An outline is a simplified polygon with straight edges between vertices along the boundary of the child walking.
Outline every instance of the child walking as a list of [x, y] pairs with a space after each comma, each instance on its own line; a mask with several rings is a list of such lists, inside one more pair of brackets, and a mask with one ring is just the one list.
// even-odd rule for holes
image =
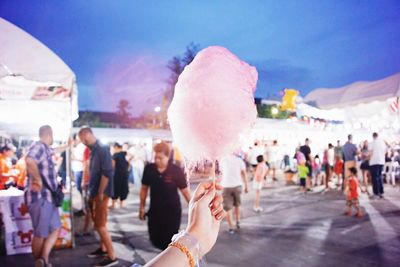
[[256, 212], [260, 212], [264, 210], [260, 206], [260, 194], [261, 190], [263, 187], [264, 179], [266, 176], [268, 172], [268, 168], [262, 155], [257, 156], [257, 163], [258, 161], [254, 175], [253, 188], [254, 188], [256, 192], [255, 201], [253, 209]]
[[300, 191], [305, 193], [306, 191], [306, 180], [309, 173], [309, 168], [305, 165], [306, 161], [305, 160], [301, 160], [298, 167], [298, 174], [300, 181]]
[[350, 175], [347, 180], [346, 189], [347, 199], [346, 204], [348, 209], [347, 210], [345, 214], [348, 216], [352, 216], [352, 211], [353, 207], [355, 208], [356, 212], [355, 216], [358, 217], [362, 217], [363, 215], [361, 211], [361, 208], [359, 204], [359, 201], [358, 196], [359, 198], [358, 189], [359, 185], [357, 177], [357, 169], [354, 167], [350, 167], [352, 168], [349, 168]]

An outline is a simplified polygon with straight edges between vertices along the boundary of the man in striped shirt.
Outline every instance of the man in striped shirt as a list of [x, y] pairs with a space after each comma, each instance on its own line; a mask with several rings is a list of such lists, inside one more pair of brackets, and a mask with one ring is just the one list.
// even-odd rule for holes
[[50, 147], [53, 143], [53, 133], [51, 127], [46, 125], [39, 128], [39, 133], [40, 141], [34, 143], [27, 154], [26, 160], [28, 176], [28, 188], [25, 196], [32, 222], [34, 237], [32, 243], [32, 252], [35, 259], [35, 267], [40, 266], [51, 266], [49, 263], [49, 255], [57, 239], [59, 230], [61, 223], [58, 208], [54, 205], [50, 188], [53, 192], [57, 186], [57, 177], [55, 167], [53, 160], [53, 149]]

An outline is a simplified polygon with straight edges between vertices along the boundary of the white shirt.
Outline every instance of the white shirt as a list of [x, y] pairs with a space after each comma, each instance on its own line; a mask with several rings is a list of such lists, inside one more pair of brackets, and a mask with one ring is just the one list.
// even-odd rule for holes
[[71, 161], [71, 167], [73, 172], [78, 172], [83, 171], [83, 158], [85, 147], [86, 146], [82, 143], [79, 143], [76, 147], [71, 148], [72, 157], [75, 159]]
[[268, 158], [268, 162], [272, 163], [273, 162], [277, 162], [280, 157], [279, 156], [279, 147], [277, 145], [268, 146], [266, 150]]
[[249, 160], [250, 164], [254, 165], [258, 165], [257, 158], [259, 155], [264, 155], [264, 149], [262, 147], [258, 146], [254, 146], [249, 152]]
[[330, 149], [328, 149], [327, 153], [327, 157], [328, 163], [330, 166], [334, 166], [335, 158], [334, 149], [332, 148]]
[[148, 158], [149, 153], [148, 153], [146, 148], [141, 146], [139, 147], [137, 147], [135, 153], [137, 154], [135, 154], [138, 158], [144, 162], [149, 161], [149, 156]]
[[246, 170], [245, 164], [243, 160], [236, 156], [232, 155], [225, 158], [221, 161], [220, 166], [222, 173], [221, 185], [227, 188], [231, 188], [244, 185], [243, 184], [243, 182], [241, 172]]
[[131, 162], [133, 162], [137, 159], [136, 152], [135, 146], [134, 148], [133, 146], [129, 148], [127, 152], [127, 157], [130, 157], [131, 158]]
[[369, 145], [369, 150], [371, 154], [370, 160], [369, 161], [369, 165], [384, 165], [385, 163], [385, 154], [387, 150], [387, 147], [384, 141], [378, 138], [376, 139], [374, 139]]

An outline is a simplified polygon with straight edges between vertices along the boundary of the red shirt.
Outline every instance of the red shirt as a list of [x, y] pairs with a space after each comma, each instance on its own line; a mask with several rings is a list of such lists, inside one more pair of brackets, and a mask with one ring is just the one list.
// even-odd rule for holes
[[90, 158], [90, 149], [87, 147], [86, 146], [84, 152], [83, 157], [83, 161], [89, 160]]
[[338, 175], [342, 174], [343, 172], [343, 166], [344, 164], [342, 160], [337, 160], [334, 167], [334, 172]]
[[347, 196], [349, 200], [357, 199], [358, 197], [358, 180], [354, 176], [350, 176], [348, 180], [348, 194]]
[[89, 166], [90, 154], [90, 150], [87, 146], [84, 151], [83, 158], [83, 184], [86, 185], [89, 183], [90, 176], [89, 175]]

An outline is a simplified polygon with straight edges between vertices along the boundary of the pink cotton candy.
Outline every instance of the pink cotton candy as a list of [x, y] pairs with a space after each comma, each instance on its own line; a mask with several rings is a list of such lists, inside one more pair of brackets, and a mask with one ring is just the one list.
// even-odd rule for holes
[[168, 111], [168, 116], [174, 141], [186, 159], [190, 161], [195, 161], [207, 159], [214, 160], [219, 159], [233, 152], [239, 145], [239, 136], [244, 133], [248, 133], [255, 121], [257, 113], [253, 95], [255, 90], [258, 77], [257, 70], [237, 57], [224, 47], [213, 46], [200, 51], [192, 62], [183, 71], [175, 87], [175, 95]]

